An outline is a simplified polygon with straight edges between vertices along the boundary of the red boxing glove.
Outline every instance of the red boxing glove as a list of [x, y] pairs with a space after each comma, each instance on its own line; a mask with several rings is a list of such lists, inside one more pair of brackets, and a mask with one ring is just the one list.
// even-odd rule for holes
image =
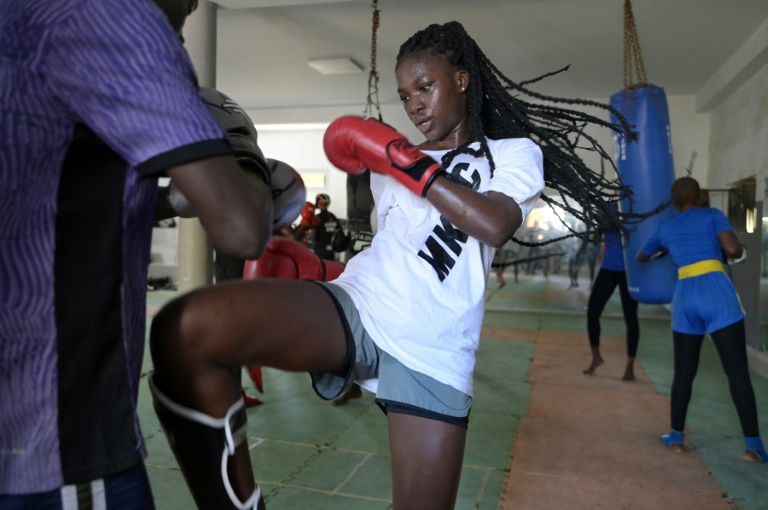
[[260, 365], [249, 365], [248, 367], [249, 375], [256, 389], [261, 393], [263, 393], [263, 377], [261, 367]]
[[332, 121], [324, 135], [324, 150], [332, 164], [342, 170], [352, 174], [360, 174], [369, 169], [374, 172], [391, 176], [419, 196], [424, 197], [429, 187], [437, 176], [445, 172], [441, 165], [417, 149], [401, 134], [391, 127], [379, 121], [356, 116], [344, 116]]
[[319, 218], [315, 214], [315, 205], [312, 203], [307, 201], [300, 215], [301, 217], [300, 226], [307, 228], [307, 227], [312, 228], [319, 226]]
[[272, 237], [268, 243], [266, 250], [259, 259], [246, 261], [244, 269], [243, 279], [270, 278], [276, 278], [297, 280], [330, 281], [339, 276], [344, 269], [344, 265], [340, 262], [320, 259], [314, 252], [295, 240], [276, 237]]

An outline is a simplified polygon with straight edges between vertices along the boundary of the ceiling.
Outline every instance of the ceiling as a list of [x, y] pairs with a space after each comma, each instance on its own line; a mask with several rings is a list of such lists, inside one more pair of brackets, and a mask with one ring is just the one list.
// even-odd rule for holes
[[[377, 31], [377, 63], [380, 105], [397, 104], [393, 65], [399, 47], [410, 35], [429, 24], [456, 20], [462, 23], [493, 63], [510, 79], [520, 82], [570, 65], [570, 70], [533, 85], [537, 92], [565, 97], [606, 98], [623, 87], [624, 2], [620, 0], [379, 0], [380, 25]], [[249, 109], [339, 106], [366, 103], [371, 62], [373, 0], [218, 0], [217, 87]], [[694, 94], [768, 17], [768, 0], [636, 0], [632, 5], [648, 82], [663, 87], [668, 95]], [[307, 60], [347, 57], [362, 65], [365, 70], [353, 75], [322, 75], [307, 65]]]

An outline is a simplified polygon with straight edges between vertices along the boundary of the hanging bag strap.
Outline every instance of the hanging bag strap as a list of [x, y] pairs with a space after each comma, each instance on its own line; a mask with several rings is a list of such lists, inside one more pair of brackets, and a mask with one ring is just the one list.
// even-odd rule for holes
[[368, 81], [368, 91], [366, 108], [364, 112], [364, 117], [369, 118], [373, 117], [373, 108], [376, 108], [378, 115], [378, 120], [382, 121], [381, 109], [379, 103], [379, 92], [378, 88], [379, 76], [376, 63], [377, 53], [377, 31], [379, 27], [379, 19], [378, 0], [373, 0], [372, 30], [371, 41], [371, 56], [370, 69]]
[[636, 28], [630, 0], [625, 0], [624, 7], [624, 88], [629, 89], [643, 87], [648, 85], [647, 79]]

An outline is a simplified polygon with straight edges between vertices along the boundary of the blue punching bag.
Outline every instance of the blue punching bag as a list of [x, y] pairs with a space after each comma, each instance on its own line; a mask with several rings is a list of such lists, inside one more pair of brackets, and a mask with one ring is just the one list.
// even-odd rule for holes
[[[664, 90], [658, 86], [647, 85], [641, 87], [625, 89], [611, 96], [610, 104], [620, 112], [638, 134], [637, 142], [629, 143], [619, 135], [614, 135], [618, 172], [624, 184], [632, 190], [632, 196], [620, 202], [620, 212], [649, 213], [670, 199], [670, 190], [675, 178], [672, 154], [669, 114]], [[635, 256], [658, 224], [676, 214], [674, 207], [670, 204], [660, 212], [636, 223], [631, 221], [627, 226], [629, 232], [623, 238], [624, 259], [630, 294], [639, 302], [651, 304], [670, 303], [677, 274], [670, 256], [664, 256], [645, 263], [638, 263]], [[612, 114], [612, 121], [617, 123], [618, 119]]]

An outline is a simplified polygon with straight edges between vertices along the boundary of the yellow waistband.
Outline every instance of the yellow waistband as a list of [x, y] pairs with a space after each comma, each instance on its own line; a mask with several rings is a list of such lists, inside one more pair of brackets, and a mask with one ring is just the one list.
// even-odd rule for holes
[[678, 278], [681, 279], [693, 277], [712, 272], [724, 272], [724, 270], [722, 262], [714, 259], [708, 259], [695, 263], [680, 267], [678, 270]]

